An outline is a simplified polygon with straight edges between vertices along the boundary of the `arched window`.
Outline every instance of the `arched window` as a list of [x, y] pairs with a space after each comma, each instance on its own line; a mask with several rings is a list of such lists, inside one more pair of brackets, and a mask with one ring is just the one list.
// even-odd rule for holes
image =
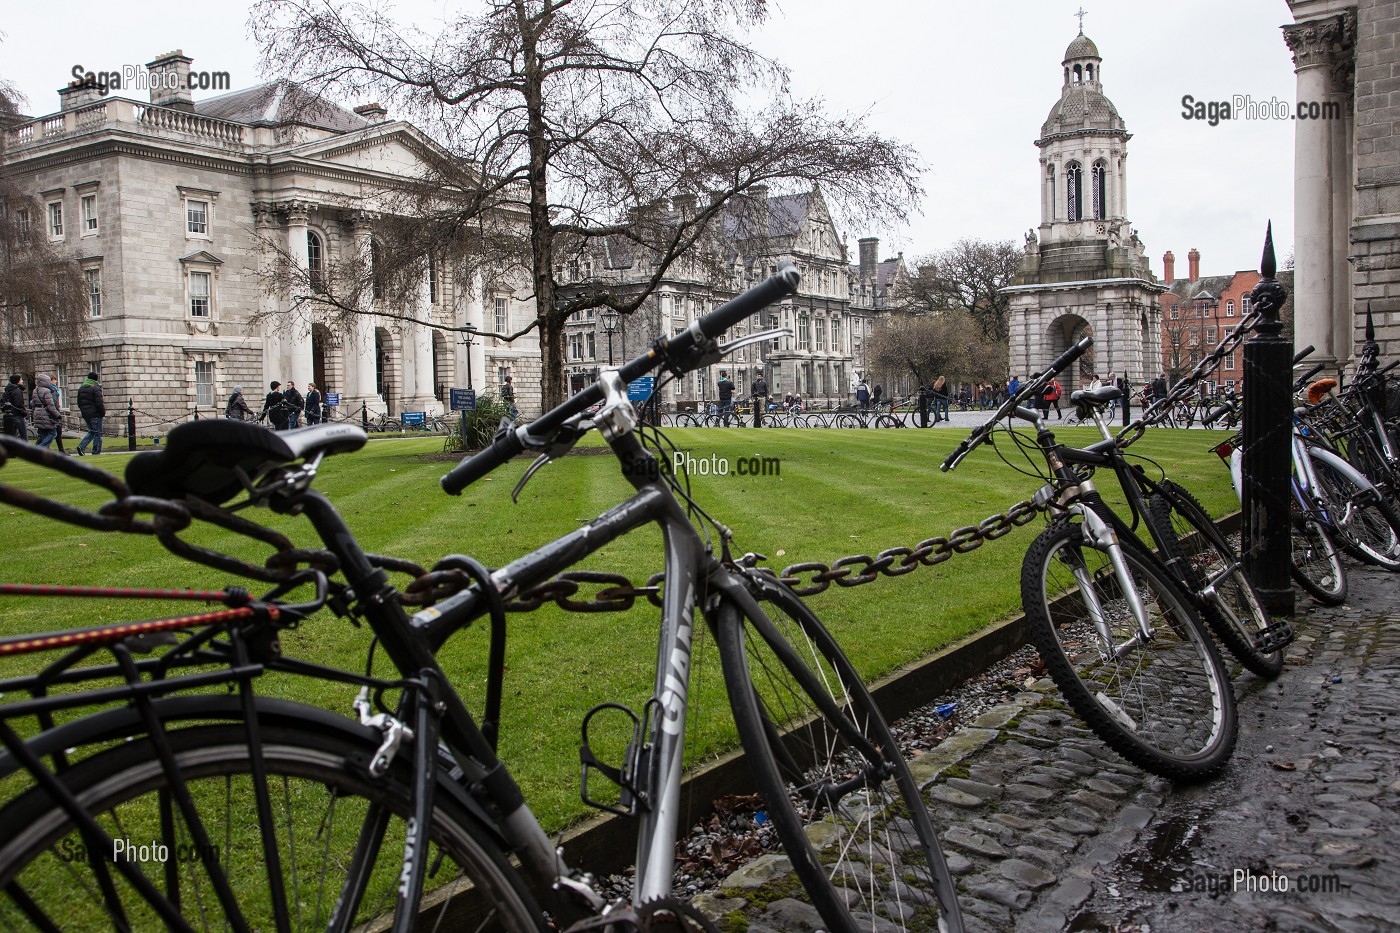
[[1073, 80], [1076, 85], [1082, 82], [1082, 70], [1080, 65], [1077, 64], [1073, 66]]
[[1081, 200], [1082, 184], [1082, 168], [1077, 162], [1072, 162], [1067, 165], [1065, 174], [1066, 184], [1067, 217], [1068, 221], [1078, 221], [1082, 219], [1082, 204]]
[[1089, 82], [1094, 81], [1094, 64], [1089, 64], [1085, 66], [1085, 80]]
[[324, 248], [322, 238], [316, 233], [308, 230], [307, 239], [308, 273], [312, 290], [318, 293], [322, 293], [326, 290]]
[[1096, 221], [1106, 219], [1107, 211], [1106, 164], [1100, 160], [1095, 162], [1092, 168], [1092, 178], [1093, 216]]

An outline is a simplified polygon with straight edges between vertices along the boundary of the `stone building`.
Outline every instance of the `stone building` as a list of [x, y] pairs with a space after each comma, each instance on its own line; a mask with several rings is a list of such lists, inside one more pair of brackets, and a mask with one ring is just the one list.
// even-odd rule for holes
[[1125, 372], [1135, 385], [1156, 365], [1157, 348], [1161, 347], [1161, 322], [1157, 296], [1162, 290], [1150, 271], [1143, 247], [1127, 215], [1127, 142], [1131, 137], [1115, 106], [1104, 94], [1102, 59], [1094, 43], [1081, 32], [1067, 47], [1062, 64], [1063, 83], [1060, 96], [1051, 109], [1038, 138], [1041, 223], [1026, 234], [1025, 253], [1019, 272], [1006, 290], [1011, 301], [1009, 370], [1019, 377], [1041, 369], [1085, 334], [1093, 334], [1097, 343], [1068, 381], [1076, 386], [1091, 373]]
[[[820, 189], [795, 194], [771, 195], [762, 186], [756, 191], [760, 221], [757, 236], [719, 236], [708, 248], [722, 256], [723, 273], [716, 282], [713, 264], [695, 256], [675, 262], [639, 311], [622, 317], [598, 311], [575, 314], [566, 325], [566, 376], [572, 389], [581, 388], [608, 359], [610, 325], [614, 363], [644, 351], [659, 335], [678, 332], [743, 289], [774, 273], [780, 260], [792, 259], [803, 276], [799, 292], [744, 322], [728, 335], [732, 337], [785, 326], [794, 336], [740, 349], [718, 366], [700, 370], [662, 390], [659, 399], [672, 408], [698, 408], [716, 399], [719, 374], [726, 371], [744, 396], [761, 370], [773, 397], [799, 393], [810, 405], [833, 406], [849, 399], [876, 312], [889, 307], [894, 288], [909, 278], [902, 259], [878, 261], [878, 239], [860, 240], [860, 263], [850, 265], [846, 245], [839, 237]], [[640, 287], [656, 270], [651, 258], [627, 242], [611, 241], [596, 253], [555, 269], [561, 288], [599, 281], [615, 288]], [[690, 208], [684, 199], [678, 199], [671, 208], [680, 213]], [[727, 221], [722, 225], [731, 235], [739, 226]]]
[[1384, 355], [1393, 357], [1400, 353], [1400, 46], [1400, 3], [1395, 0], [1288, 0], [1294, 23], [1283, 26], [1283, 38], [1293, 55], [1297, 80], [1295, 134], [1295, 344], [1316, 346], [1313, 359], [1344, 368], [1361, 344], [1365, 305], [1371, 305]]
[[[200, 413], [220, 412], [234, 385], [242, 385], [251, 402], [261, 398], [271, 380], [315, 383], [341, 395], [341, 411], [440, 411], [445, 388], [455, 386], [491, 390], [512, 373], [522, 408], [538, 406], [540, 355], [537, 340], [475, 340], [472, 346], [425, 326], [367, 313], [346, 331], [314, 316], [287, 314], [292, 298], [288, 287], [267, 287], [276, 262], [293, 262], [312, 280], [341, 260], [375, 256], [376, 195], [413, 174], [432, 142], [407, 122], [392, 120], [375, 104], [347, 111], [281, 82], [195, 101], [187, 81], [192, 60], [177, 50], [150, 62], [150, 101], [138, 101], [84, 85], [62, 89], [60, 111], [10, 127], [0, 149], [0, 165], [33, 195], [51, 240], [79, 258], [87, 283], [94, 337], [81, 367], [56, 370], [59, 380], [75, 387], [89, 368], [100, 372], [110, 409], [133, 403], [147, 432]], [[528, 286], [484, 285], [445, 265], [429, 267], [414, 300], [391, 307], [375, 294], [365, 298], [363, 310], [494, 331], [518, 331], [535, 317]]]

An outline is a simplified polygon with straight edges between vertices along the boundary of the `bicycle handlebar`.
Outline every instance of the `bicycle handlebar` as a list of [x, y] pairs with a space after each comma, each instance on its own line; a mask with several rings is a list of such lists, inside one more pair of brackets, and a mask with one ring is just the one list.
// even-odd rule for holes
[[991, 418], [960, 443], [953, 453], [946, 458], [940, 468], [944, 473], [952, 470], [969, 453], [983, 442], [998, 422], [1019, 407], [1022, 401], [1040, 393], [1048, 382], [1086, 352], [1094, 343], [1093, 336], [1086, 336], [1065, 351], [1042, 372], [1018, 388], [1017, 392], [1006, 400]]
[[[629, 383], [666, 362], [683, 365], [687, 373], [703, 364], [699, 356], [691, 360], [683, 359], [734, 325], [781, 298], [796, 292], [801, 279], [793, 262], [783, 262], [776, 274], [742, 293], [691, 324], [685, 331], [671, 338], [662, 337], [646, 352], [620, 367], [618, 373], [624, 383]], [[601, 384], [596, 382], [532, 422], [519, 427], [507, 426], [497, 431], [488, 447], [466, 459], [441, 478], [440, 484], [447, 493], [457, 496], [464, 489], [528, 448], [533, 449], [545, 446], [567, 420], [605, 399]]]
[[1301, 350], [1297, 351], [1293, 358], [1293, 363], [1295, 366], [1315, 351], [1314, 345], [1309, 345]]
[[1295, 392], [1307, 384], [1310, 379], [1326, 368], [1326, 364], [1320, 363], [1312, 367], [1303, 374], [1295, 379]]

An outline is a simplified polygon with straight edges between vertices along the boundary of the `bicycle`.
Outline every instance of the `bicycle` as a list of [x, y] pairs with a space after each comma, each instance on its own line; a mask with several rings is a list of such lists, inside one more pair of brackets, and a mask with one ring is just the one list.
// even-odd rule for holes
[[[346, 425], [321, 425], [277, 435], [218, 420], [185, 425], [162, 453], [131, 459], [126, 481], [5, 440], [0, 451], [98, 481], [119, 497], [96, 515], [40, 509], [93, 527], [124, 520], [127, 530], [151, 530], [175, 553], [276, 584], [259, 599], [240, 589], [191, 595], [230, 606], [223, 612], [0, 643], [12, 653], [78, 645], [43, 673], [2, 683], [0, 781], [25, 769], [36, 785], [0, 809], [0, 883], [17, 912], [46, 930], [81, 901], [134, 928], [206, 926], [285, 930], [311, 913], [313, 925], [342, 930], [376, 919], [375, 905], [391, 903], [395, 933], [454, 919], [482, 930], [714, 930], [702, 914], [671, 896], [695, 608], [713, 634], [741, 743], [792, 867], [830, 930], [963, 928], [952, 881], [919, 790], [884, 720], [841, 650], [814, 615], [751, 554], [731, 558], [732, 532], [705, 516], [684, 487], [648, 450], [625, 384], [658, 367], [687, 374], [773, 331], [718, 345], [716, 336], [798, 286], [794, 266], [780, 271], [527, 425], [501, 428], [489, 447], [458, 464], [440, 483], [454, 495], [523, 451], [539, 453], [520, 485], [596, 425], [637, 493], [587, 524], [493, 571], [460, 554], [444, 558], [431, 571], [363, 552], [332, 503], [311, 485], [326, 457], [363, 447], [365, 432]], [[657, 522], [664, 532], [666, 563], [653, 697], [639, 713], [603, 702], [584, 718], [583, 784], [600, 775], [620, 789], [616, 809], [638, 817], [638, 846], [632, 903], [609, 903], [542, 830], [497, 752], [504, 663], [504, 600], [544, 581], [616, 538]], [[367, 625], [394, 669], [388, 677], [331, 669], [280, 654], [276, 634], [324, 607]], [[433, 656], [449, 638], [481, 618], [490, 618], [490, 664], [481, 719], [473, 715]], [[358, 721], [308, 705], [259, 695], [252, 687], [264, 670], [358, 686]], [[178, 538], [192, 517], [254, 537], [279, 550], [261, 569]], [[115, 835], [130, 831], [193, 855], [152, 878], [111, 852]], [[326, 550], [307, 552], [231, 511], [253, 504], [310, 519]], [[599, 761], [587, 747], [589, 720], [607, 708], [632, 718], [633, 740], [616, 768]], [[424, 881], [446, 858], [464, 875], [424, 910]], [[188, 635], [161, 655], [138, 661], [126, 636], [153, 638], [176, 630]], [[276, 822], [295, 803], [326, 808], [302, 825], [307, 844], [297, 853], [293, 828]], [[124, 704], [55, 726], [53, 712], [112, 701]], [[55, 684], [98, 682], [105, 676], [120, 684], [51, 696]], [[39, 715], [39, 734], [22, 740], [11, 725], [15, 717]], [[401, 592], [388, 583], [386, 569], [413, 572], [416, 584]], [[79, 667], [99, 645], [113, 653], [112, 665]], [[233, 847], [233, 822], [245, 825], [258, 841]], [[201, 812], [225, 818], [223, 835], [210, 833]], [[709, 525], [721, 538], [718, 557], [700, 532]], [[75, 846], [83, 856], [49, 872]], [[25, 496], [0, 485], [8, 502]]]
[[[1177, 781], [1203, 780], [1223, 770], [1233, 750], [1238, 726], [1234, 694], [1224, 664], [1196, 608], [1200, 597], [1187, 592], [1182, 581], [1196, 582], [1183, 570], [1176, 572], [1153, 553], [1134, 532], [1138, 517], [1153, 531], [1159, 523], [1138, 488], [1146, 476], [1129, 468], [1113, 437], [1078, 450], [1057, 442], [1041, 412], [1022, 403], [1038, 398], [1046, 383], [1094, 345], [1087, 336], [1065, 352], [1042, 373], [1022, 384], [988, 421], [973, 431], [941, 465], [944, 472], [955, 468], [971, 451], [990, 438], [1002, 419], [1013, 416], [1033, 422], [1036, 434], [1034, 449], [1047, 465], [1049, 481], [1034, 498], [1050, 512], [1048, 526], [1029, 546], [1021, 570], [1022, 600], [1032, 640], [1065, 699], [1104, 742], [1135, 765]], [[1097, 467], [1111, 468], [1123, 483], [1135, 520], [1131, 526], [1106, 505], [1089, 474]], [[1120, 395], [1116, 386], [1073, 392], [1070, 400], [1090, 414]], [[1168, 497], [1171, 488], [1159, 484], [1153, 492]]]

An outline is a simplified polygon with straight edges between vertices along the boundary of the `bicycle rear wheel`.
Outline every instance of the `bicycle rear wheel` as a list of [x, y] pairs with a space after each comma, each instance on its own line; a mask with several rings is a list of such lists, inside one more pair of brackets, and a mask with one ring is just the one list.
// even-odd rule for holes
[[1144, 641], [1108, 554], [1087, 545], [1080, 524], [1061, 519], [1052, 523], [1033, 541], [1023, 561], [1021, 591], [1031, 637], [1066, 700], [1111, 748], [1142, 768], [1175, 780], [1202, 780], [1217, 773], [1225, 767], [1236, 741], [1237, 715], [1234, 696], [1223, 662], [1187, 598], [1153, 559], [1131, 539], [1120, 538], [1124, 558], [1154, 634]]
[[[163, 768], [150, 737], [136, 737], [86, 758], [58, 775], [111, 840], [88, 840], [45, 789], [35, 787], [0, 810], [0, 886], [9, 896], [0, 902], [0, 929], [168, 929], [183, 923], [196, 930], [273, 930], [281, 912], [289, 929], [328, 929], [338, 911], [350, 915], [344, 929], [374, 920], [393, 909], [403, 858], [412, 791], [406, 755], [401, 755], [383, 778], [371, 778], [366, 769], [378, 746], [301, 726], [263, 726], [261, 756], [277, 826], [260, 825], [247, 731], [242, 725], [217, 723], [167, 732], [180, 778], [177, 785]], [[443, 885], [421, 916], [427, 929], [446, 921], [459, 928], [505, 931], [544, 931], [543, 915], [485, 828], [447, 793], [439, 791], [428, 832], [430, 878], [466, 877]], [[150, 885], [144, 892], [96, 847], [138, 846], [128, 864]], [[175, 799], [187, 789], [199, 819], [189, 821]], [[270, 834], [281, 872], [269, 871], [264, 842]], [[356, 872], [355, 855], [362, 848], [367, 855]]]
[[875, 419], [874, 426], [878, 428], [900, 428], [904, 427], [903, 422], [895, 416], [890, 414], [882, 414]]
[[1321, 603], [1331, 606], [1340, 605], [1345, 601], [1348, 589], [1347, 577], [1337, 545], [1321, 522], [1303, 510], [1295, 495], [1291, 500], [1291, 576], [1300, 586]]
[[1273, 679], [1282, 671], [1283, 649], [1261, 650], [1260, 641], [1271, 626], [1271, 620], [1241, 566], [1239, 557], [1192, 494], [1169, 480], [1162, 484], [1160, 493], [1152, 496], [1150, 506], [1154, 522], [1163, 533], [1162, 549], [1170, 567], [1181, 574], [1181, 582], [1200, 597], [1203, 618], [1231, 652], [1247, 669], [1264, 678]]
[[729, 599], [722, 600], [713, 616], [729, 697], [749, 765], [793, 868], [831, 931], [963, 929], [955, 889], [925, 804], [897, 744], [868, 691], [830, 634], [790, 590], [774, 581], [752, 579], [751, 584], [763, 601], [763, 615], [750, 615]]
[[1393, 571], [1400, 570], [1400, 516], [1392, 505], [1378, 490], [1360, 485], [1345, 472], [1314, 456], [1311, 463], [1318, 483], [1317, 493], [1323, 498], [1343, 549], [1361, 561]]

